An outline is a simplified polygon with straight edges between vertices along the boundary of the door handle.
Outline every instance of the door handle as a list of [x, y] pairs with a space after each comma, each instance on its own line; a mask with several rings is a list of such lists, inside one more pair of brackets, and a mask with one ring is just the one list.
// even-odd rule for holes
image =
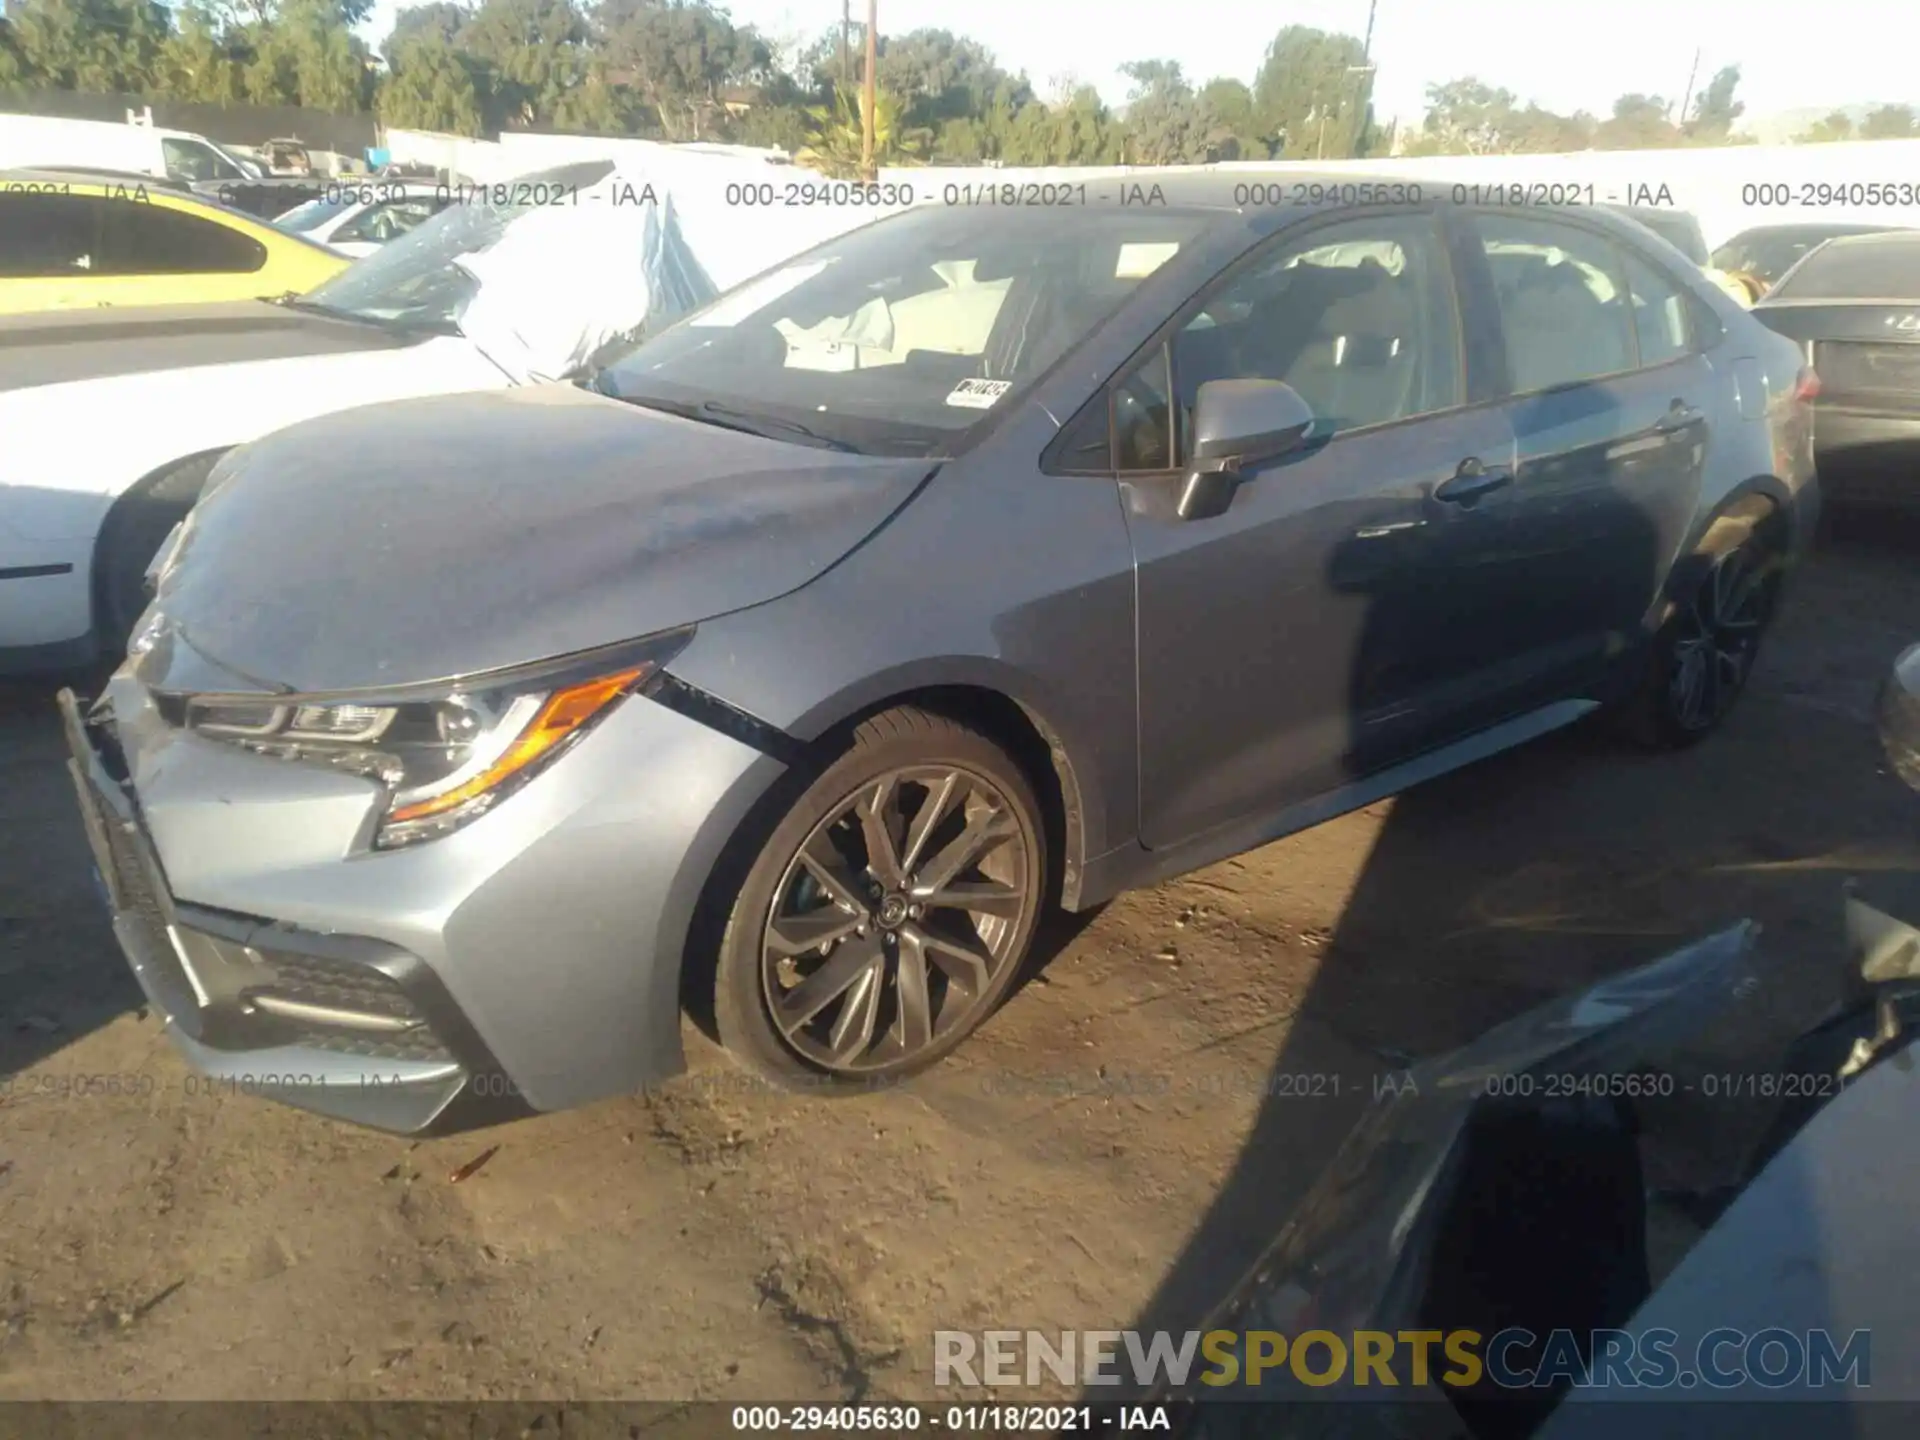
[[1669, 434], [1682, 430], [1700, 421], [1703, 417], [1703, 412], [1699, 409], [1688, 405], [1683, 401], [1676, 399], [1667, 412], [1656, 424], [1654, 428], [1660, 433]]
[[1460, 463], [1455, 475], [1436, 488], [1433, 493], [1435, 499], [1449, 503], [1470, 504], [1486, 494], [1510, 484], [1514, 477], [1512, 470], [1502, 467], [1489, 468], [1477, 457], [1470, 457]]

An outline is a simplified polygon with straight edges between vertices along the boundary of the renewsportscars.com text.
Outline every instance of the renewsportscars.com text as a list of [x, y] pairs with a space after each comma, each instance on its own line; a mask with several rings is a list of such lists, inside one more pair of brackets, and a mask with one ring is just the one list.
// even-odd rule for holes
[[1672, 1329], [1533, 1332], [1515, 1327], [1487, 1335], [1472, 1330], [1304, 1331], [1292, 1336], [1276, 1331], [941, 1331], [934, 1335], [935, 1386], [1129, 1385], [1137, 1388], [1302, 1385], [1313, 1389], [1412, 1386], [1532, 1388], [1568, 1384], [1581, 1388], [1662, 1389], [1800, 1388], [1870, 1387], [1871, 1334], [1861, 1329], [1840, 1337], [1823, 1330], [1734, 1329], [1711, 1330], [1689, 1345]]

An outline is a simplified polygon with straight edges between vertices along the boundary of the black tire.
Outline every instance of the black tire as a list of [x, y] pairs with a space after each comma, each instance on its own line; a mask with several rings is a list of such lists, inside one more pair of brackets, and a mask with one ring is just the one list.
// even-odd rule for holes
[[[736, 1061], [780, 1088], [826, 1093], [868, 1090], [931, 1067], [964, 1041], [1005, 998], [1022, 968], [1047, 896], [1048, 858], [1041, 807], [1023, 770], [996, 743], [954, 720], [917, 709], [899, 708], [876, 714], [854, 730], [850, 746], [812, 780], [767, 835], [736, 893], [718, 946], [713, 1017], [720, 1041]], [[869, 826], [877, 818], [886, 828], [882, 841]], [[796, 952], [800, 940], [825, 939]]]
[[1781, 573], [1776, 554], [1750, 529], [1733, 542], [1690, 556], [1676, 568], [1672, 611], [1653, 639], [1642, 683], [1621, 712], [1627, 734], [1650, 749], [1675, 750], [1693, 746], [1722, 725], [1744, 691], [1777, 601]]
[[180, 461], [137, 485], [113, 504], [96, 541], [94, 579], [96, 633], [103, 651], [115, 660], [123, 653], [132, 630], [148, 603], [146, 573], [173, 528], [190, 512], [221, 454], [211, 454]]

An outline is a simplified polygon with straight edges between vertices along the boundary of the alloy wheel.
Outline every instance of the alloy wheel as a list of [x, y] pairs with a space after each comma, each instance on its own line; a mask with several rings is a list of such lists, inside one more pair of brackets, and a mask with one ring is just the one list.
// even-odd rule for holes
[[1694, 733], [1710, 730], [1725, 717], [1748, 677], [1767, 617], [1770, 581], [1755, 550], [1744, 545], [1717, 559], [1677, 618], [1667, 699], [1673, 721], [1683, 731]]
[[996, 983], [1020, 946], [1039, 906], [1034, 832], [1000, 788], [979, 773], [948, 765], [921, 765], [887, 772], [838, 803], [809, 833], [777, 885], [761, 944], [761, 977], [769, 1015], [777, 1032], [798, 1055], [827, 1072], [870, 1075], [907, 1066], [937, 1040], [968, 1024], [1001, 988]]

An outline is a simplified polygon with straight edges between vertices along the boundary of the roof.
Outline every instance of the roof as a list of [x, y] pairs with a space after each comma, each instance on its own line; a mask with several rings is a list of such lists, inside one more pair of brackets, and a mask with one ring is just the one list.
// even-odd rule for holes
[[1908, 229], [1889, 230], [1837, 235], [1827, 241], [1821, 249], [1842, 250], [1857, 250], [1875, 248], [1889, 249], [1913, 246], [1920, 243], [1920, 231]]

